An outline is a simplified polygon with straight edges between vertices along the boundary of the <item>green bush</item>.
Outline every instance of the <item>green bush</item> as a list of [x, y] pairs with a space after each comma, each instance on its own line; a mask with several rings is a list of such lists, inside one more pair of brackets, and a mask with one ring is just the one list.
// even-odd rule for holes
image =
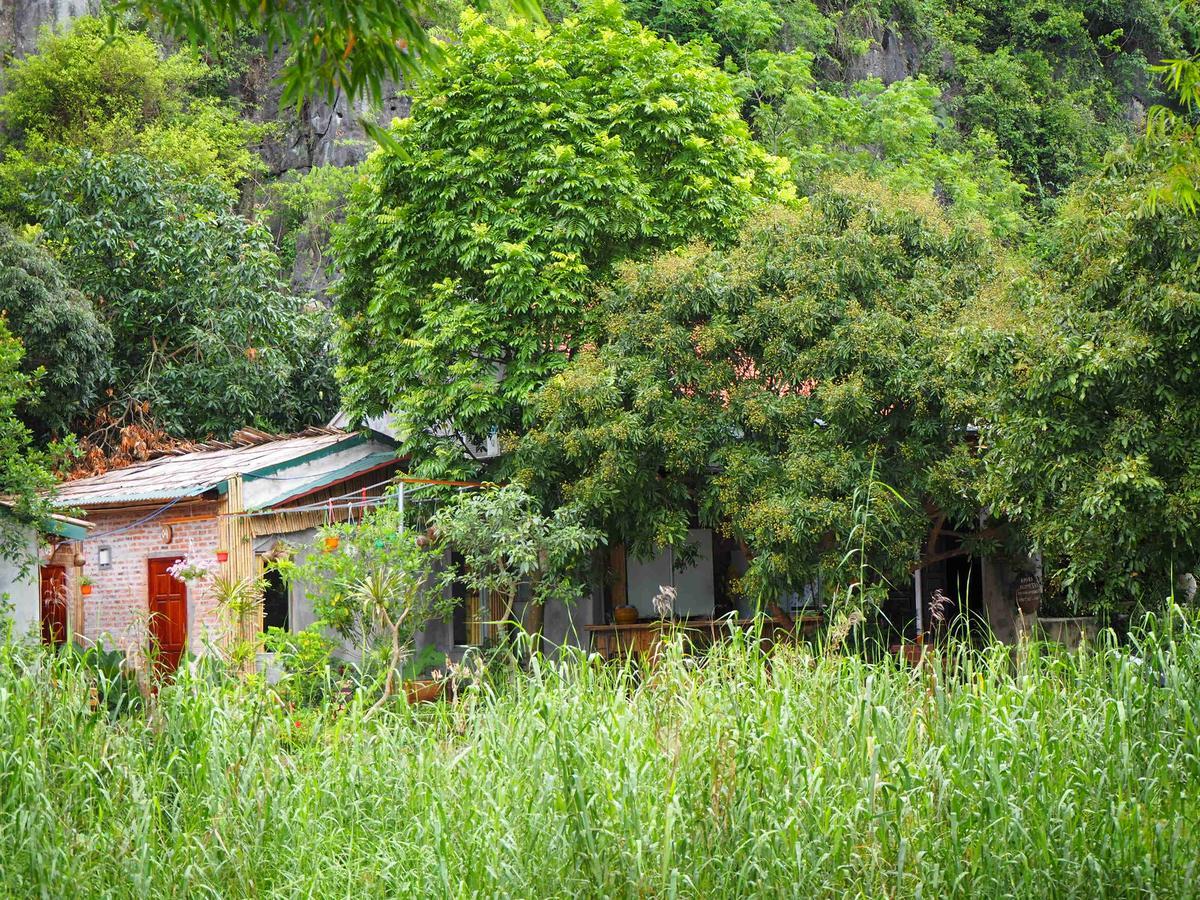
[[333, 673], [331, 666], [331, 654], [334, 642], [315, 626], [294, 633], [274, 627], [267, 630], [264, 644], [267, 651], [275, 654], [276, 661], [286, 676], [276, 687], [282, 698], [297, 704], [311, 705], [329, 694]]

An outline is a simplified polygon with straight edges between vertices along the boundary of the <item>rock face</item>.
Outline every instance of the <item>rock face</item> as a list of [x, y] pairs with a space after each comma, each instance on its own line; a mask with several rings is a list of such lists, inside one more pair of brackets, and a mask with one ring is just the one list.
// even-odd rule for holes
[[44, 27], [59, 27], [78, 17], [99, 12], [99, 0], [1, 0], [0, 5], [0, 44], [5, 52], [19, 57], [35, 50], [40, 30]]
[[[278, 51], [271, 60], [264, 62], [263, 71], [243, 87], [243, 99], [253, 111], [252, 116], [257, 122], [279, 122], [282, 126], [280, 135], [268, 141], [261, 150], [271, 176], [278, 176], [290, 171], [304, 171], [317, 166], [349, 166], [362, 161], [374, 145], [363, 127], [362, 119], [371, 113], [371, 105], [364, 99], [351, 104], [340, 91], [333, 103], [317, 100], [309, 101], [301, 111], [280, 109], [281, 86], [276, 81], [284, 60], [284, 54]], [[402, 92], [402, 85], [385, 84], [381, 105], [372, 117], [383, 126], [395, 118], [404, 118], [410, 114], [411, 99]]]
[[871, 39], [870, 49], [864, 54], [854, 59], [848, 64], [845, 76], [847, 84], [870, 78], [878, 78], [886, 85], [918, 74], [923, 57], [928, 50], [908, 35], [899, 35], [888, 25], [874, 27], [865, 36]]

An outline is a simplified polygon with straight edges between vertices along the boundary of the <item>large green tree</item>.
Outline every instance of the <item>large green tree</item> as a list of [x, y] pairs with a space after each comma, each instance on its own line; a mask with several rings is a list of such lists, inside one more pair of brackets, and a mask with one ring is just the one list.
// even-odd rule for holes
[[68, 435], [80, 421], [94, 413], [111, 381], [113, 342], [111, 329], [101, 320], [91, 302], [71, 286], [54, 259], [42, 247], [18, 237], [11, 229], [0, 223], [0, 314], [7, 316], [8, 325], [25, 347], [23, 369], [30, 374], [43, 369], [37, 397], [29, 396], [21, 409], [22, 417], [41, 434]]
[[1200, 561], [1200, 371], [1200, 220], [1184, 203], [1147, 202], [1161, 186], [1161, 161], [1152, 146], [1113, 158], [1103, 175], [1074, 190], [1050, 230], [1041, 290], [1020, 292], [1000, 304], [981, 307], [977, 323], [965, 331], [962, 358], [970, 370], [992, 373], [981, 392], [987, 465], [985, 496], [995, 507], [1020, 523], [1043, 554], [1046, 570], [1080, 609], [1105, 608], [1128, 600], [1161, 603], [1172, 590], [1172, 573], [1193, 571]]
[[589, 519], [642, 556], [663, 545], [684, 546], [693, 516], [742, 542], [753, 559], [744, 587], [763, 600], [800, 588], [822, 574], [844, 588], [866, 570], [902, 580], [919, 562], [933, 532], [976, 519], [978, 511], [969, 411], [956, 403], [960, 388], [945, 366], [952, 323], [1004, 265], [981, 222], [954, 219], [927, 198], [897, 194], [869, 181], [847, 179], [822, 188], [799, 210], [778, 208], [752, 219], [733, 248], [722, 251], [697, 244], [620, 272], [593, 311], [595, 345], [584, 350], [539, 393], [536, 423], [519, 445], [517, 474], [552, 502], [582, 507]]
[[553, 28], [519, 22], [497, 28], [472, 13], [463, 17], [460, 43], [449, 49], [444, 65], [417, 93], [411, 118], [395, 124], [393, 149], [384, 148], [367, 165], [366, 176], [353, 195], [336, 251], [344, 271], [335, 306], [344, 322], [340, 343], [344, 392], [349, 409], [360, 415], [399, 410], [407, 429], [405, 446], [426, 473], [469, 469], [464, 450], [483, 443], [491, 432], [521, 430], [527, 398], [587, 340], [581, 326], [591, 284], [621, 258], [696, 237], [726, 241], [760, 198], [789, 196], [781, 176], [787, 164], [769, 157], [751, 140], [726, 76], [706, 65], [698, 51], [666, 42], [623, 18], [619, 5], [603, 2]]
[[45, 230], [45, 239], [73, 284], [93, 303], [116, 337], [110, 420], [120, 421], [125, 410], [149, 407], [155, 419], [172, 433], [184, 436], [224, 435], [246, 424], [282, 429], [323, 421], [337, 404], [326, 366], [327, 318], [325, 311], [285, 292], [278, 257], [266, 231], [233, 212], [219, 184], [182, 179], [171, 169], [132, 155], [97, 156], [85, 151], [52, 170], [30, 202]]
[[4, 92], [0, 96], [0, 205], [14, 218], [27, 214], [21, 195], [47, 178], [47, 167], [60, 163], [64, 154], [85, 149], [100, 154], [132, 152], [169, 165], [195, 179], [213, 178], [232, 193], [247, 179], [266, 170], [252, 145], [261, 140], [270, 128], [242, 118], [232, 102], [205, 94], [202, 82], [210, 68], [188, 49], [168, 54], [146, 34], [122, 28], [109, 35], [100, 20], [82, 17], [61, 33], [45, 32], [35, 53], [11, 63], [4, 71]]

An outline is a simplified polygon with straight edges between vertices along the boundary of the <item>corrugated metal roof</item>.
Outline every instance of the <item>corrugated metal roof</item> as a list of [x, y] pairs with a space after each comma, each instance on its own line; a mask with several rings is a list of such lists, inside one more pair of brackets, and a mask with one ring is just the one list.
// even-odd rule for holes
[[229, 446], [156, 458], [60, 485], [54, 498], [56, 505], [67, 507], [81, 507], [152, 500], [170, 500], [197, 496], [218, 487], [234, 475], [272, 469], [350, 442], [362, 442], [362, 436], [355, 433], [324, 430], [316, 433], [279, 437], [263, 435], [254, 442], [243, 446]]
[[399, 462], [395, 452], [391, 449], [371, 453], [357, 459], [346, 465], [334, 470], [322, 473], [306, 482], [290, 485], [281, 489], [274, 495], [253, 504], [252, 509], [266, 509], [296, 497], [305, 495], [335, 483], [349, 480], [361, 473]]

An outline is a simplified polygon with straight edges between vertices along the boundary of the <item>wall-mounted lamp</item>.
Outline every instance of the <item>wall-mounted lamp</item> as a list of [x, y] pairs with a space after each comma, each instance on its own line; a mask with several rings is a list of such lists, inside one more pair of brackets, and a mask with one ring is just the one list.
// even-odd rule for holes
[[107, 546], [103, 546], [98, 549], [97, 555], [98, 567], [105, 568], [111, 566], [112, 561], [111, 548]]

